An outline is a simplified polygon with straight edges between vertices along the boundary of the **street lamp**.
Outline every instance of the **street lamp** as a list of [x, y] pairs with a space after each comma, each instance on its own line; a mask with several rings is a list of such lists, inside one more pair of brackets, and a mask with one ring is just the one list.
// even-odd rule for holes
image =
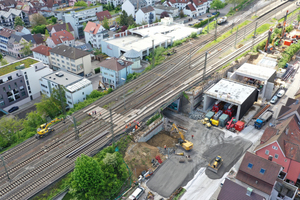
[[[124, 97], [123, 95], [124, 103], [124, 110], [126, 110], [125, 101], [125, 87], [123, 85], [124, 89]], [[123, 78], [120, 79], [124, 81], [124, 84], [126, 80]]]

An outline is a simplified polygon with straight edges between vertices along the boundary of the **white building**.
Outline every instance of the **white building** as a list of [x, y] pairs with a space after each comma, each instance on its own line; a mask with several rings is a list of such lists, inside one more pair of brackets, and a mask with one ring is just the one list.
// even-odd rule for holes
[[143, 7], [138, 10], [136, 14], [136, 23], [139, 24], [152, 24], [155, 20], [156, 15], [155, 12], [154, 8], [151, 6], [145, 6], [147, 7]]
[[50, 54], [50, 63], [54, 70], [58, 70], [59, 69], [71, 72], [75, 74], [83, 76], [92, 72], [91, 57], [89, 53], [85, 51], [76, 48], [63, 45], [61, 45], [49, 50]]
[[[36, 98], [40, 96], [40, 92], [39, 79], [44, 76], [48, 74], [53, 72], [49, 67], [49, 66], [44, 64], [40, 61], [31, 57], [27, 57], [27, 58], [14, 62], [4, 66], [0, 66], [0, 83], [1, 87], [0, 94], [0, 108], [5, 110], [9, 110], [13, 106], [19, 106], [27, 103]], [[21, 63], [26, 60], [25, 64]]]
[[189, 16], [191, 17], [195, 17], [200, 16], [206, 13], [206, 11], [212, 1], [202, 0], [168, 0], [170, 1], [165, 1], [163, 5], [173, 7], [183, 11], [184, 14]]
[[73, 35], [69, 32], [65, 30], [57, 32], [53, 33], [52, 32], [52, 36], [47, 38], [46, 43], [49, 47], [53, 48], [59, 45], [64, 45], [74, 47], [75, 41], [75, 39]]
[[[125, 1], [122, 5], [122, 11], [124, 10], [128, 15], [129, 17], [131, 14], [134, 19], [135, 17], [135, 15], [137, 10], [143, 7], [146, 7], [148, 4], [146, 0], [125, 0]], [[152, 6], [152, 0], [150, 0], [151, 2], [150, 6], [151, 4]]]
[[103, 11], [103, 7], [101, 6], [97, 6], [99, 7], [94, 7], [90, 9], [79, 11], [71, 11], [70, 14], [64, 14], [64, 17], [65, 23], [70, 23], [74, 30], [75, 35], [74, 35], [76, 39], [85, 37], [84, 36], [84, 33], [83, 24], [85, 22], [87, 23], [89, 21], [97, 21], [98, 19], [96, 15], [97, 12], [99, 12]]
[[101, 46], [101, 40], [102, 40], [109, 37], [108, 32], [102, 25], [94, 23], [95, 22], [88, 22], [84, 30], [85, 37], [85, 41], [86, 43], [90, 43], [94, 48], [100, 48]]
[[113, 6], [116, 7], [121, 4], [121, 1], [119, 0], [107, 0], [107, 4], [113, 3], [111, 4], [115, 5]]
[[155, 5], [154, 7], [157, 18], [160, 19], [160, 15], [164, 12], [167, 12], [169, 15], [170, 16], [174, 18], [175, 17], [179, 15], [179, 9], [175, 7], [160, 5]]
[[66, 100], [68, 105], [73, 109], [74, 105], [85, 100], [87, 95], [89, 95], [93, 90], [91, 81], [87, 79], [69, 72], [59, 70], [61, 71], [54, 72], [45, 76], [41, 77], [39, 81], [40, 88], [43, 93], [50, 97], [51, 96], [51, 92], [53, 88], [58, 88], [58, 85], [63, 86], [65, 89]]
[[34, 58], [35, 58], [41, 61], [45, 64], [50, 65], [50, 55], [49, 51], [51, 48], [44, 45], [40, 45], [36, 47], [37, 48], [32, 49], [33, 54]]

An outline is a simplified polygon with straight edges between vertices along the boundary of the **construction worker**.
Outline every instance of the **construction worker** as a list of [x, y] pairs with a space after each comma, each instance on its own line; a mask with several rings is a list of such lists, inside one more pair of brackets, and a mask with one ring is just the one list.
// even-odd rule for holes
[[195, 135], [192, 135], [192, 140], [194, 136]]
[[135, 129], [138, 129], [138, 126], [136, 124]]
[[166, 150], [166, 145], [164, 145], [164, 149]]

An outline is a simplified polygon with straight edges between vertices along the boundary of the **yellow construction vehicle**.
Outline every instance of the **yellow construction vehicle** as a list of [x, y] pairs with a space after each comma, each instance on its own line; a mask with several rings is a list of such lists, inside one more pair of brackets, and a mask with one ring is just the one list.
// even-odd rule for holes
[[174, 130], [176, 130], [179, 134], [181, 138], [179, 139], [179, 143], [186, 151], [187, 149], [187, 151], [192, 149], [193, 147], [193, 143], [187, 140], [185, 140], [184, 134], [179, 130], [175, 124], [174, 122], [172, 126], [171, 133]]
[[63, 120], [60, 118], [55, 118], [55, 119], [51, 121], [48, 123], [47, 123], [40, 125], [40, 126], [37, 130], [36, 139], [38, 139], [42, 138], [46, 136], [50, 133], [54, 131], [54, 128], [51, 128], [50, 125], [54, 123]]
[[211, 126], [211, 124], [208, 118], [205, 118], [199, 121], [208, 128], [212, 127]]
[[107, 90], [106, 86], [105, 85], [105, 84], [100, 81], [99, 80], [98, 89], [103, 90]]
[[219, 169], [223, 163], [223, 159], [220, 157], [222, 156], [218, 156], [212, 160], [208, 165], [208, 169], [216, 173], [217, 173]]

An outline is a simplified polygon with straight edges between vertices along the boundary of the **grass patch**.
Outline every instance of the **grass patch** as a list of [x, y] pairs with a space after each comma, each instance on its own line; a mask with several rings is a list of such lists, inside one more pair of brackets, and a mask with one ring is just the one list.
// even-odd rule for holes
[[38, 61], [30, 58], [27, 58], [18, 62], [14, 62], [16, 63], [6, 65], [0, 68], [0, 76], [7, 74], [16, 70], [16, 67], [20, 66], [21, 64], [25, 64], [24, 65], [25, 68], [29, 68], [30, 66], [31, 65], [36, 63], [40, 61]]
[[[256, 36], [261, 34], [269, 30], [272, 25], [273, 24], [263, 24], [263, 25], [257, 28], [256, 32]], [[245, 37], [245, 39], [243, 39], [240, 43], [247, 41], [253, 37], [254, 33], [254, 30], [253, 32]]]
[[183, 95], [188, 101], [189, 99], [188, 95], [184, 92], [183, 91]]
[[181, 191], [173, 200], [179, 200], [180, 197], [185, 193], [186, 189], [183, 188]]
[[153, 116], [148, 120], [147, 119], [146, 125], [148, 126], [157, 119], [160, 118], [162, 118], [162, 115], [159, 113], [158, 113]]
[[259, 17], [257, 15], [253, 15], [251, 18], [251, 19], [255, 19]]
[[[293, 16], [299, 13], [296, 12], [300, 10], [300, 8], [297, 9], [292, 12], [288, 14], [288, 18], [289, 17]], [[283, 22], [284, 21], [284, 17], [282, 18], [277, 22]]]

